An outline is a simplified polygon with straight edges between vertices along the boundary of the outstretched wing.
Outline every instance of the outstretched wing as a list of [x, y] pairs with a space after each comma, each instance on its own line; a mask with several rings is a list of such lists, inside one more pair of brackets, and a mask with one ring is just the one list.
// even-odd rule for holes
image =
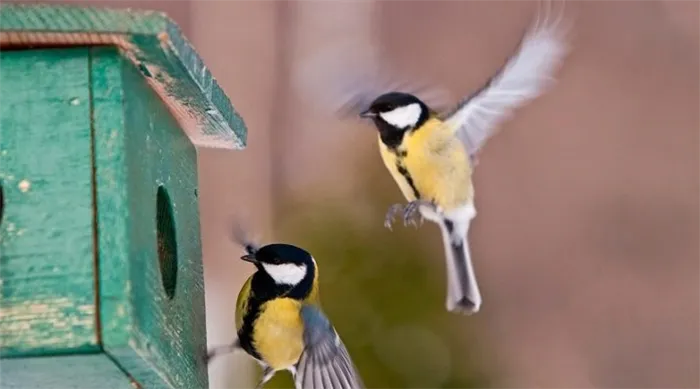
[[428, 106], [436, 110], [449, 106], [450, 96], [446, 90], [430, 85], [426, 82], [400, 74], [398, 70], [383, 70], [379, 68], [379, 60], [353, 64], [352, 57], [356, 57], [353, 53], [363, 49], [358, 47], [338, 45], [332, 48], [327, 48], [306, 59], [303, 71], [298, 72], [296, 79], [301, 96], [310, 98], [314, 105], [321, 106], [323, 110], [336, 113], [342, 118], [349, 118], [354, 117], [369, 107], [373, 100], [385, 93], [392, 92], [399, 92], [410, 93], [424, 101]]
[[363, 383], [343, 343], [327, 318], [318, 307], [309, 304], [302, 306], [301, 313], [305, 328], [304, 333], [305, 349], [296, 367], [295, 384], [296, 389], [347, 389], [364, 388]]
[[396, 91], [414, 94], [435, 110], [449, 106], [450, 97], [446, 90], [428, 86], [428, 81], [423, 82], [405, 74], [401, 74], [402, 70], [392, 67], [382, 55], [381, 41], [374, 31], [374, 26], [378, 24], [377, 2], [350, 2], [346, 4], [315, 2], [301, 8], [305, 19], [320, 24], [316, 33], [326, 37], [304, 56], [304, 60], [294, 65], [293, 82], [300, 97], [325, 112], [337, 114], [343, 118], [355, 116], [367, 108], [374, 99], [385, 93]]
[[446, 123], [456, 130], [456, 134], [464, 143], [467, 151], [472, 157], [496, 131], [499, 125], [511, 116], [514, 110], [530, 100], [542, 94], [554, 81], [553, 75], [568, 52], [568, 48], [564, 41], [565, 30], [561, 25], [563, 10], [552, 22], [549, 7], [541, 21], [539, 13], [537, 20], [524, 37], [515, 55], [509, 58], [504, 67], [481, 89], [458, 104], [456, 108], [443, 116]]

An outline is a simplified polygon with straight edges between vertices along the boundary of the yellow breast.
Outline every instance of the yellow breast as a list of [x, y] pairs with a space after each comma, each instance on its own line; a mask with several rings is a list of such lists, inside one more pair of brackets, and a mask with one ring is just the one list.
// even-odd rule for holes
[[303, 324], [300, 314], [300, 302], [290, 298], [279, 298], [267, 302], [262, 305], [260, 314], [255, 323], [252, 337], [255, 348], [266, 363], [275, 370], [288, 368], [298, 361], [304, 348], [303, 341]]
[[468, 156], [460, 140], [456, 138], [450, 129], [437, 119], [433, 118], [424, 124], [421, 128], [406, 134], [400, 149], [405, 152], [405, 157], [398, 157], [380, 142], [382, 158], [386, 166], [396, 181], [405, 197], [410, 201], [415, 199], [414, 195], [405, 173], [400, 172], [397, 163], [404, 167], [414, 186], [418, 190], [421, 199], [432, 200], [446, 210], [463, 205], [472, 200], [473, 190], [471, 182], [471, 169]]

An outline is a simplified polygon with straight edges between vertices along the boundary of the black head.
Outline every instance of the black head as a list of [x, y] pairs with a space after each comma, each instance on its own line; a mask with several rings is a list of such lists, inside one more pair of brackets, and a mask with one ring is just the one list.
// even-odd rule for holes
[[277, 284], [294, 286], [298, 284], [308, 276], [314, 274], [316, 265], [314, 260], [310, 253], [296, 246], [279, 243], [264, 246], [256, 250], [246, 248], [248, 253], [240, 258], [254, 264], [259, 270], [268, 274]]
[[392, 127], [396, 130], [405, 131], [413, 129], [420, 126], [424, 121], [428, 119], [430, 111], [426, 104], [412, 94], [397, 92], [390, 92], [377, 97], [371, 104], [369, 108], [361, 113], [360, 116], [366, 118], [372, 118], [377, 123], [383, 123]]
[[413, 95], [405, 93], [395, 92], [390, 92], [377, 97], [371, 104], [369, 108], [359, 115], [364, 118], [371, 118], [379, 132], [382, 142], [390, 148], [394, 149], [400, 145], [406, 132], [419, 128], [430, 116], [430, 110], [425, 103]]

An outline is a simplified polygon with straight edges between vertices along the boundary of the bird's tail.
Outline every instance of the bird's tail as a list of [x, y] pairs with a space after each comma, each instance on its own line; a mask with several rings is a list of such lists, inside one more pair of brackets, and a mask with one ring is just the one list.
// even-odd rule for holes
[[480, 308], [482, 301], [471, 258], [466, 232], [463, 234], [456, 229], [454, 223], [447, 219], [439, 222], [445, 249], [445, 254], [447, 265], [447, 296], [446, 305], [448, 311], [466, 314], [475, 314]]

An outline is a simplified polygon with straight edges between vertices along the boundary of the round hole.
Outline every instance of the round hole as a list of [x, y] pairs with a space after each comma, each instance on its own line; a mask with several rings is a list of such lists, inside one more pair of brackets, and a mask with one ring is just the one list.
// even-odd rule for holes
[[171, 202], [168, 194], [163, 186], [159, 186], [157, 192], [156, 204], [157, 210], [156, 218], [157, 230], [157, 248], [162, 284], [166, 295], [171, 299], [174, 297], [177, 278], [177, 266], [178, 262], [177, 255], [177, 245], [175, 237], [175, 225], [172, 212]]

